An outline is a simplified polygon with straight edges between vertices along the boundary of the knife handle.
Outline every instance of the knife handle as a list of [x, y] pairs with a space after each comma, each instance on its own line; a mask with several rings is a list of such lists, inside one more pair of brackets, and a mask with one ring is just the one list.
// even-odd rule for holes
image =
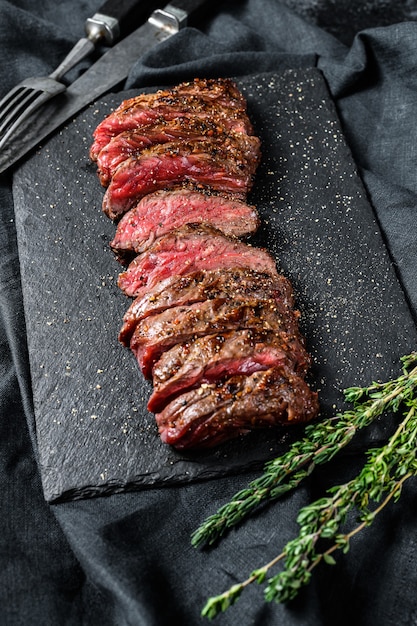
[[114, 44], [120, 37], [124, 37], [134, 30], [142, 23], [146, 21], [154, 9], [163, 6], [163, 0], [158, 1], [152, 0], [107, 0], [93, 17], [86, 20], [85, 27], [86, 32], [89, 39], [96, 43], [101, 40], [110, 45]]

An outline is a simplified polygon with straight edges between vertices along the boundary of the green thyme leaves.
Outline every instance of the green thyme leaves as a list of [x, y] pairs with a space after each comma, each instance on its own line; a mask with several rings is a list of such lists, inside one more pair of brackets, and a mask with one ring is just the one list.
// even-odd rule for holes
[[[238, 493], [197, 529], [191, 539], [194, 546], [215, 543], [228, 528], [241, 522], [262, 502], [276, 499], [294, 488], [320, 464], [327, 462], [349, 443], [357, 431], [369, 425], [384, 412], [402, 412], [402, 420], [394, 433], [384, 446], [368, 450], [365, 463], [358, 475], [346, 483], [330, 488], [324, 497], [302, 508], [298, 514], [299, 534], [286, 545], [280, 554], [267, 564], [253, 571], [245, 581], [235, 585], [221, 595], [209, 598], [201, 614], [211, 619], [228, 608], [237, 601], [245, 587], [254, 582], [265, 583], [264, 594], [265, 600], [283, 603], [290, 601], [310, 581], [314, 568], [322, 562], [328, 565], [336, 565], [334, 552], [348, 553], [352, 537], [373, 522], [375, 518], [391, 500], [397, 501], [405, 481], [417, 474], [417, 351], [402, 358], [403, 374], [395, 379], [382, 384], [374, 382], [368, 387], [353, 387], [345, 390], [345, 399], [353, 405], [352, 409], [306, 428], [304, 438], [294, 443], [285, 454], [266, 464], [263, 474]], [[345, 531], [346, 519], [353, 510], [356, 515], [357, 525]], [[271, 576], [270, 572], [282, 560], [282, 570]]]

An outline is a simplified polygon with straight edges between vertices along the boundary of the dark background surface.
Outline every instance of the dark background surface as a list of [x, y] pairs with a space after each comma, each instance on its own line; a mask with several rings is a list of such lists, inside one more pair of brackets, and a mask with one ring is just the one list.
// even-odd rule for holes
[[[226, 538], [215, 550], [200, 552], [190, 548], [189, 537], [195, 526], [248, 482], [248, 474], [193, 485], [127, 494], [51, 506], [44, 502], [37, 462], [31, 387], [10, 174], [1, 178], [0, 267], [1, 358], [0, 427], [1, 536], [0, 541], [0, 622], [6, 624], [71, 624], [152, 625], [205, 623], [198, 615], [206, 597], [222, 591], [277, 554], [282, 546], [296, 531], [295, 516], [299, 507], [323, 493], [325, 488], [350, 477], [361, 462], [360, 452], [348, 451], [329, 465], [317, 470], [298, 492], [263, 510]], [[317, 65], [323, 73], [336, 104], [346, 138], [363, 179], [392, 262], [415, 321], [417, 305], [415, 214], [416, 210], [417, 26], [414, 21], [417, 2], [265, 2], [253, 0], [246, 2], [220, 2], [218, 13], [196, 29], [188, 29], [134, 65], [125, 88], [168, 84], [198, 75], [240, 75]], [[348, 555], [339, 558], [336, 568], [322, 567], [296, 602], [287, 607], [263, 604], [260, 588], [251, 589], [217, 623], [224, 625], [327, 624], [390, 625], [417, 624], [416, 582], [416, 483], [408, 483], [398, 504], [387, 509], [373, 527], [356, 538]], [[84, 19], [98, 8], [98, 2], [0, 2], [1, 93], [25, 76], [49, 73], [81, 34]], [[404, 334], [401, 320], [395, 319], [398, 334]], [[379, 311], [387, 320], [388, 311]]]

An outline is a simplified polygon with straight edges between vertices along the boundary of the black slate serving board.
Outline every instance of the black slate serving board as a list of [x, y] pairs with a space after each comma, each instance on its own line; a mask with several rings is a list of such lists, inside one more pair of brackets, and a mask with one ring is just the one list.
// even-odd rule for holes
[[[15, 173], [14, 184], [16, 216], [33, 391], [39, 461], [46, 501], [58, 501], [197, 480], [249, 470], [285, 450], [297, 431], [277, 428], [242, 437], [210, 451], [181, 454], [160, 442], [152, 415], [145, 410], [151, 387], [139, 373], [132, 355], [116, 341], [122, 317], [130, 302], [115, 285], [121, 268], [107, 247], [116, 227], [100, 212], [103, 192], [88, 154], [94, 127], [131, 92], [111, 95], [94, 104], [51, 139]], [[416, 347], [416, 329], [344, 137], [324, 80], [317, 69], [247, 76], [236, 81], [247, 98], [251, 120], [262, 141], [263, 158], [250, 199], [260, 212], [263, 224], [251, 243], [267, 247], [275, 256], [279, 268], [292, 281], [301, 315], [301, 325], [314, 360], [310, 381], [320, 395], [322, 415], [330, 415], [343, 406], [342, 388], [399, 374], [399, 357]], [[381, 423], [369, 430], [368, 439], [378, 440], [388, 427]]]

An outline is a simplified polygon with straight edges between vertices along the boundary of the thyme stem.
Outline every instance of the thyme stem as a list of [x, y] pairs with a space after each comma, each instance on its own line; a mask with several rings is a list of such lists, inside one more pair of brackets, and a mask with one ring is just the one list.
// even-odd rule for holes
[[[401, 479], [396, 485], [394, 489], [389, 493], [381, 504], [374, 510], [372, 514], [374, 518], [378, 515], [397, 494], [401, 489], [404, 483], [414, 475], [410, 472], [401, 478]], [[369, 526], [369, 520], [364, 520], [352, 530], [344, 535], [343, 536], [343, 541], [349, 544], [350, 540], [357, 534], [368, 526]], [[340, 545], [338, 543], [334, 543], [330, 548], [323, 553], [319, 555], [319, 558], [309, 566], [310, 573], [317, 564], [323, 559], [328, 561], [327, 557], [329, 556], [338, 549], [340, 549]]]
[[[359, 430], [368, 426], [385, 411], [397, 411], [402, 401], [414, 393], [417, 383], [417, 365], [408, 373], [405, 369], [401, 376], [385, 383], [374, 383], [368, 387], [353, 387], [345, 390], [345, 399], [353, 403], [353, 410], [349, 410], [306, 427], [304, 438], [292, 444], [288, 451], [281, 456], [267, 463], [264, 468], [264, 472], [260, 477], [249, 483], [248, 487], [236, 493], [228, 503], [219, 508], [217, 512], [207, 518], [192, 535], [191, 540], [192, 545], [199, 547], [205, 544], [212, 545], [231, 527], [239, 523], [264, 501], [277, 499], [300, 484], [303, 479], [310, 475], [316, 466], [329, 461], [343, 448], [348, 444]], [[417, 351], [401, 359], [407, 368], [417, 361]], [[366, 401], [361, 400], [365, 395]]]
[[[300, 527], [299, 534], [286, 544], [282, 552], [265, 565], [253, 571], [247, 579], [233, 586], [221, 595], [209, 598], [202, 611], [203, 616], [212, 618], [224, 611], [236, 601], [247, 586], [254, 582], [263, 583], [269, 571], [280, 561], [285, 561], [283, 570], [266, 581], [264, 596], [266, 601], [287, 602], [295, 597], [301, 588], [309, 582], [316, 566], [323, 561], [328, 564], [335, 564], [333, 553], [337, 550], [348, 552], [352, 538], [373, 522], [391, 500], [397, 501], [401, 494], [403, 484], [410, 478], [417, 475], [417, 398], [415, 394], [417, 383], [417, 366], [408, 373], [406, 369], [417, 361], [417, 352], [403, 358], [404, 374], [393, 381], [386, 383], [373, 383], [369, 388], [352, 388], [346, 391], [346, 396], [354, 402], [354, 410], [350, 414], [355, 420], [355, 431], [360, 423], [362, 427], [383, 410], [389, 408], [394, 411], [403, 410], [403, 419], [385, 445], [367, 451], [367, 460], [357, 476], [345, 483], [329, 489], [326, 496], [302, 508], [296, 518]], [[346, 523], [347, 515], [355, 509], [357, 513], [359, 524], [349, 532], [341, 532], [341, 527]], [[278, 459], [282, 480], [292, 473], [287, 463], [284, 471], [282, 460], [285, 456]], [[326, 458], [331, 447], [330, 443], [319, 435], [321, 444], [317, 451], [326, 450]], [[344, 412], [334, 424], [341, 424], [345, 433]], [[324, 461], [316, 458], [313, 453], [309, 467]], [[296, 464], [300, 463], [303, 449], [297, 449]], [[310, 432], [308, 438], [301, 440], [303, 444], [314, 439], [314, 432]], [[234, 507], [239, 507], [239, 501], [235, 495]], [[259, 489], [269, 489], [268, 483]], [[299, 472], [300, 465], [296, 465], [295, 472]], [[338, 445], [343, 441], [336, 438]]]

